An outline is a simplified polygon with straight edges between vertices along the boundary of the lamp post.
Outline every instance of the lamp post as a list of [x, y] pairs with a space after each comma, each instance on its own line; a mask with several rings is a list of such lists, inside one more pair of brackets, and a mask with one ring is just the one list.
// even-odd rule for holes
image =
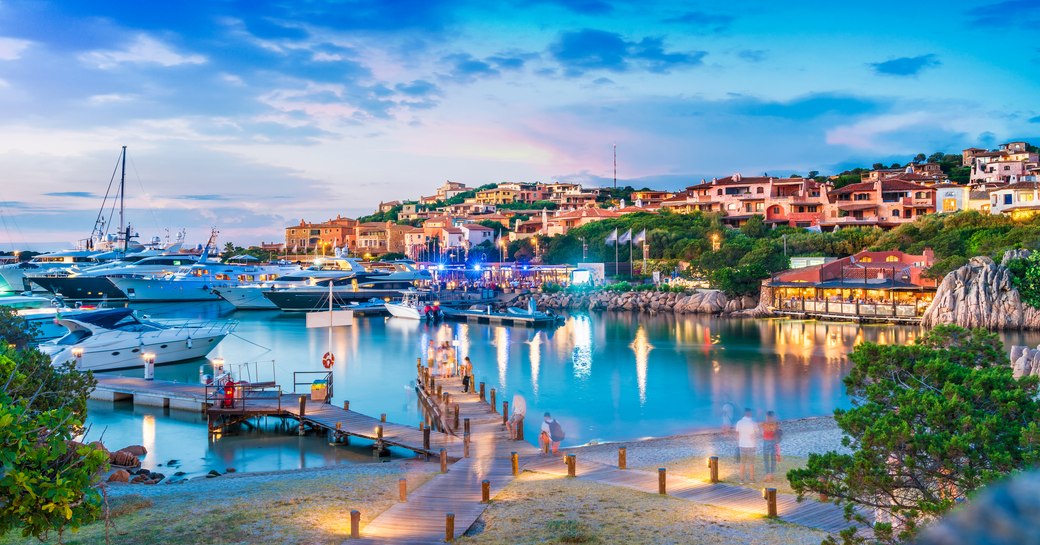
[[713, 233], [711, 238], [712, 242], [712, 250], [717, 252], [720, 248], [720, 238], [718, 234], [719, 233]]
[[76, 361], [77, 367], [80, 367], [82, 362], [82, 357], [85, 350], [81, 347], [77, 347], [72, 349], [71, 353], [75, 357]]
[[539, 254], [539, 242], [537, 237], [532, 237], [531, 239], [533, 247], [534, 252], [533, 261], [537, 262]]
[[508, 245], [506, 240], [502, 238], [499, 239], [501, 250], [501, 262], [505, 264], [506, 258], [505, 254], [506, 254], [507, 245]]

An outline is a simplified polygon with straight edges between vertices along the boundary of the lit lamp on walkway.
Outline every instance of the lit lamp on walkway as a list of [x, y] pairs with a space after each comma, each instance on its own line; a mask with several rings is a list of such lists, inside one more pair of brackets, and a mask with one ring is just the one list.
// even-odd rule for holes
[[717, 252], [720, 248], [720, 238], [718, 234], [719, 233], [714, 233], [711, 238], [712, 242], [712, 250]]
[[213, 375], [214, 379], [224, 374], [224, 366], [225, 360], [222, 358], [215, 358], [212, 360], [213, 370]]
[[144, 364], [144, 380], [154, 380], [154, 366], [156, 354], [152, 353], [143, 353]]

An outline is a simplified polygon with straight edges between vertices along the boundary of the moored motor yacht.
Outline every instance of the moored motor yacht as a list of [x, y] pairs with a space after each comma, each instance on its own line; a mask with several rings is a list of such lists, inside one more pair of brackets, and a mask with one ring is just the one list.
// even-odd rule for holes
[[407, 290], [399, 301], [392, 301], [385, 303], [386, 310], [394, 317], [416, 320], [435, 320], [443, 318], [444, 314], [440, 307], [439, 301], [435, 301], [431, 293], [426, 291]]
[[125, 294], [111, 283], [108, 278], [123, 277], [165, 276], [198, 262], [198, 256], [186, 254], [155, 255], [143, 253], [127, 256], [119, 261], [101, 264], [78, 271], [69, 271], [58, 274], [27, 276], [35, 283], [51, 293], [73, 301], [94, 301], [127, 299]]
[[340, 280], [352, 277], [357, 274], [367, 272], [357, 259], [338, 257], [318, 258], [312, 266], [279, 277], [273, 280], [236, 286], [218, 287], [213, 290], [219, 297], [230, 303], [238, 310], [273, 310], [279, 307], [264, 296], [264, 292], [276, 289], [286, 289], [306, 286], [327, 285], [329, 280]]
[[64, 317], [71, 318], [97, 311], [97, 307], [80, 306], [68, 307], [61, 298], [56, 298], [33, 295], [17, 295], [13, 296], [0, 297], [0, 306], [10, 307], [19, 316], [25, 319], [27, 323], [36, 327], [35, 341], [43, 341], [60, 337], [68, 332], [67, 328], [59, 323], [60, 319]]
[[154, 321], [140, 318], [129, 308], [103, 310], [82, 316], [60, 319], [59, 323], [69, 329], [68, 333], [60, 338], [40, 344], [40, 350], [49, 355], [55, 364], [75, 360], [77, 368], [84, 370], [107, 370], [140, 367], [145, 365], [144, 355], [152, 356], [155, 364], [170, 363], [204, 357], [225, 337], [232, 332], [236, 324], [232, 322], [179, 323]]

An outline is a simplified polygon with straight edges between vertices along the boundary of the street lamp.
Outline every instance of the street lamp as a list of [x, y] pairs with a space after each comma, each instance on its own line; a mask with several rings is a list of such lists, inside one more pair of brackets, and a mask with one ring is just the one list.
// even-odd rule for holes
[[81, 347], [76, 347], [71, 350], [72, 355], [76, 358], [77, 367], [80, 367], [82, 362], [82, 357], [85, 350]]
[[531, 239], [534, 251], [534, 261], [538, 261], [539, 247], [538, 237], [532, 237]]
[[150, 381], [154, 379], [154, 364], [156, 356], [154, 353], [144, 353], [143, 357], [145, 365], [144, 368], [144, 379]]
[[505, 263], [506, 259], [505, 255], [507, 247], [507, 242], [504, 238], [500, 238], [499, 243], [501, 247], [501, 263]]
[[712, 250], [717, 252], [720, 248], [720, 238], [718, 233], [713, 233], [711, 238], [712, 242]]

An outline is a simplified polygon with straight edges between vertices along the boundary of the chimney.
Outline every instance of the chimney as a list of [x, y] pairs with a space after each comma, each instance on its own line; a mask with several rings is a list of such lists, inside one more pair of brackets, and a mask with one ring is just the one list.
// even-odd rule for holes
[[923, 255], [925, 259], [925, 264], [930, 267], [934, 261], [934, 251], [930, 248], [925, 248], [923, 251]]

